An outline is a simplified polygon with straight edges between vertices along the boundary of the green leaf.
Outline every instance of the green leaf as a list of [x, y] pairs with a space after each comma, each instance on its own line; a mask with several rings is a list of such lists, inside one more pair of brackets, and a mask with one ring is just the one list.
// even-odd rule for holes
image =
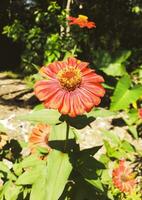
[[115, 147], [111, 147], [111, 146], [108, 141], [105, 141], [104, 139], [104, 143], [107, 153], [107, 155], [111, 158], [115, 158], [119, 159], [123, 157], [125, 157], [126, 153], [123, 149], [119, 148], [119, 149]]
[[103, 170], [101, 178], [101, 182], [104, 184], [110, 185], [109, 184], [111, 180], [110, 173], [109, 175], [109, 171], [110, 170], [106, 169], [104, 170]]
[[108, 89], [113, 90], [114, 88], [114, 86], [111, 86], [106, 83], [102, 83], [102, 86], [106, 89]]
[[96, 118], [97, 117], [107, 117], [116, 115], [116, 112], [112, 112], [112, 111], [100, 108], [96, 108], [90, 112], [86, 114], [88, 116], [86, 117], [91, 117], [91, 116]]
[[137, 122], [138, 122], [139, 117], [138, 116], [138, 110], [136, 109], [131, 109], [128, 114], [128, 117], [123, 117], [124, 121], [129, 125], [131, 125]]
[[12, 181], [16, 181], [17, 177], [16, 178], [15, 174], [10, 171], [7, 176], [8, 179]]
[[94, 186], [98, 189], [102, 191], [104, 191], [102, 184], [99, 178], [98, 179], [94, 180], [96, 179], [88, 180], [90, 179], [85, 179], [85, 180]]
[[131, 53], [131, 51], [125, 51], [121, 53], [122, 54], [118, 56], [114, 61], [114, 62], [111, 63], [104, 67], [101, 67], [101, 70], [105, 72], [107, 75], [114, 76], [122, 76], [126, 74], [127, 74], [125, 65], [123, 63], [130, 57]]
[[20, 186], [16, 186], [13, 182], [9, 181], [4, 185], [4, 186], [3, 190], [0, 196], [1, 199], [3, 199], [2, 196], [6, 197], [5, 198], [5, 200], [16, 200], [17, 199], [19, 194], [21, 191], [22, 187]]
[[42, 176], [44, 177], [39, 177], [35, 183], [33, 184], [30, 196], [30, 200], [45, 200], [46, 198], [46, 189], [45, 191], [46, 185], [46, 176]]
[[109, 139], [113, 144], [118, 145], [120, 142], [120, 140], [118, 136], [112, 131], [110, 131], [102, 130], [102, 135], [105, 140], [108, 140]]
[[44, 109], [44, 105], [43, 104], [39, 104], [35, 106], [33, 110], [35, 111]]
[[114, 200], [114, 195], [113, 195], [111, 190], [108, 190], [107, 195], [110, 200]]
[[30, 170], [25, 172], [20, 176], [19, 177], [16, 182], [17, 185], [29, 185], [30, 183], [30, 185], [34, 183], [37, 179], [39, 176], [39, 174], [37, 174], [41, 171], [37, 170]]
[[19, 194], [21, 190], [21, 187], [17, 186], [12, 185], [14, 186], [13, 187], [9, 187], [5, 195], [5, 199], [8, 200], [16, 200], [17, 199]]
[[18, 164], [22, 167], [20, 168], [27, 168], [36, 166], [43, 163], [43, 161], [38, 159], [37, 156], [33, 155], [27, 157], [20, 163]]
[[76, 168], [78, 171], [86, 181], [93, 185], [93, 186], [99, 190], [103, 191], [103, 187], [100, 181], [99, 177], [102, 171], [105, 167], [100, 161], [97, 160], [92, 156], [102, 147], [100, 146], [92, 148], [89, 149], [86, 149], [82, 151], [78, 152], [79, 153], [75, 155], [76, 157], [76, 163], [75, 161], [75, 157], [74, 160]]
[[105, 154], [101, 154], [99, 160], [101, 162], [106, 165], [107, 165], [110, 160], [108, 156]]
[[16, 182], [17, 185], [27, 185], [35, 183], [36, 180], [41, 176], [44, 171], [45, 167], [45, 165], [38, 165], [33, 168], [29, 169], [23, 173], [23, 174], [19, 176]]
[[135, 151], [134, 147], [127, 141], [125, 140], [121, 142], [121, 144], [120, 148], [121, 148], [127, 152], [135, 152]]
[[127, 109], [131, 103], [135, 102], [142, 94], [142, 86], [137, 86], [131, 89], [129, 89], [131, 84], [131, 80], [129, 76], [125, 76], [121, 78], [118, 82], [116, 86], [116, 88], [112, 97], [111, 101], [111, 105], [110, 109], [113, 111], [121, 110], [122, 109]]
[[122, 54], [118, 56], [115, 60], [115, 62], [120, 63], [122, 63], [126, 61], [131, 55], [131, 51], [127, 50], [129, 51], [124, 51], [121, 53]]
[[1, 161], [0, 162], [0, 171], [8, 173], [9, 171], [10, 173], [10, 171], [7, 165], [5, 164]]
[[[64, 123], [60, 123], [62, 124], [52, 126], [51, 131], [51, 133], [49, 137], [49, 141], [54, 140], [65, 140], [66, 138], [66, 126], [67, 126], [65, 122]], [[69, 139], [75, 138], [74, 137], [73, 129], [75, 128], [70, 127], [69, 132]]]
[[120, 63], [112, 63], [110, 64], [106, 67], [100, 69], [108, 75], [113, 76], [121, 76], [127, 73], [124, 65]]
[[111, 156], [112, 152], [113, 154], [114, 148], [112, 148], [108, 141], [104, 140], [104, 145], [106, 149], [108, 157], [109, 156]]
[[46, 187], [46, 199], [42, 199], [45, 200], [58, 200], [61, 195], [67, 182], [67, 180], [69, 176], [72, 169], [72, 166], [70, 162], [69, 163], [69, 158], [67, 154], [54, 150], [52, 150], [48, 157], [47, 172], [47, 177], [46, 175], [47, 180]]
[[59, 117], [61, 116], [59, 112], [55, 110], [49, 109], [44, 109], [40, 110], [36, 110], [28, 114], [21, 115], [17, 116], [17, 119], [22, 120], [28, 121], [37, 122], [47, 123], [51, 125], [56, 124], [60, 122]]
[[21, 175], [23, 171], [20, 164], [19, 163], [15, 163], [13, 166], [13, 170], [15, 174], [15, 175], [20, 176]]
[[135, 139], [139, 139], [138, 138], [137, 126], [136, 125], [134, 126], [128, 126], [129, 128], [129, 130]]

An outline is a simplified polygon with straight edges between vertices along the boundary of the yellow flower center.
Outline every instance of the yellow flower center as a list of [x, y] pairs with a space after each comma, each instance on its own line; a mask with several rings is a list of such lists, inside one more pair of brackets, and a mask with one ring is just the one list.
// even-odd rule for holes
[[81, 82], [81, 76], [82, 78], [80, 70], [75, 68], [76, 67], [69, 66], [63, 69], [58, 72], [57, 77], [60, 82], [61, 86], [69, 91], [73, 91], [77, 86], [78, 88]]
[[127, 176], [124, 174], [122, 174], [121, 179], [122, 181], [126, 182], [134, 179], [135, 178], [134, 174], [127, 175]]
[[88, 19], [88, 17], [84, 15], [79, 15], [78, 19], [80, 19], [82, 21], [87, 21]]

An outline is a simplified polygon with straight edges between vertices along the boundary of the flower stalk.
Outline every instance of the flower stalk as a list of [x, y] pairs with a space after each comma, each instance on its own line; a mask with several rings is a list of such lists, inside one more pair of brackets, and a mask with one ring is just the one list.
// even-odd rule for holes
[[68, 141], [69, 137], [69, 132], [70, 126], [66, 121], [66, 136], [64, 148], [65, 153], [67, 150]]

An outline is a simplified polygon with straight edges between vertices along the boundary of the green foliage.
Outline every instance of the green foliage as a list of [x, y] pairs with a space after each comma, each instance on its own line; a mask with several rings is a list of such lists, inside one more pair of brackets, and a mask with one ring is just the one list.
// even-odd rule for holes
[[49, 110], [47, 109], [40, 109], [42, 110], [37, 110], [33, 111], [27, 115], [28, 114], [22, 115], [17, 116], [17, 119], [22, 120], [30, 121], [35, 122], [39, 122], [51, 124], [56, 124], [60, 122], [59, 117], [60, 117], [60, 113], [58, 111], [50, 109]]
[[141, 97], [142, 86], [140, 85], [135, 86], [131, 88], [130, 88], [132, 84], [130, 77], [128, 75], [123, 77], [117, 82], [116, 88], [112, 97], [111, 98], [111, 104], [110, 109], [113, 111], [121, 110], [123, 109], [127, 109], [129, 106], [131, 104], [137, 100]]
[[[57, 125], [53, 125], [51, 130], [51, 134], [49, 138], [49, 140], [54, 141], [59, 140], [63, 140], [63, 142], [66, 138], [66, 126], [67, 126], [65, 122]], [[69, 129], [69, 139], [73, 139], [74, 137], [74, 129], [73, 127]]]
[[4, 194], [5, 199], [8, 200], [16, 200], [17, 199], [19, 194], [21, 191], [21, 187], [19, 186], [15, 186], [15, 184], [11, 181], [10, 181], [6, 183], [2, 193], [0, 194], [0, 198], [3, 199], [2, 195], [3, 196]]
[[21, 174], [18, 178], [16, 182], [17, 185], [31, 185], [35, 183], [37, 179], [43, 176], [43, 173], [45, 176], [44, 170], [45, 172], [45, 165], [41, 164], [41, 165], [34, 166], [34, 167], [31, 171], [30, 169]]
[[[126, 74], [127, 74], [126, 69], [126, 67], [124, 63], [129, 58], [131, 54], [131, 51], [125, 51], [121, 53], [122, 54], [118, 56], [108, 64], [104, 62], [105, 60], [105, 59], [103, 60], [102, 58], [103, 63], [102, 61], [102, 66], [100, 66], [100, 70], [101, 70], [107, 74], [107, 75], [112, 76], [122, 76]], [[110, 60], [110, 55], [108, 54], [103, 54], [106, 55], [107, 60], [110, 61], [111, 59]]]
[[3, 34], [5, 34], [9, 37], [13, 39], [13, 41], [16, 41], [21, 38], [22, 35], [24, 31], [24, 27], [23, 26], [20, 22], [20, 21], [15, 19], [12, 25], [10, 25], [12, 26], [8, 25], [3, 28]]
[[[70, 13], [67, 13], [65, 2], [49, 1], [31, 1], [30, 5], [23, 4], [23, 12], [18, 10], [14, 12], [9, 9], [14, 9], [14, 3], [18, 6], [18, 2], [12, 2], [8, 11], [11, 16], [11, 22], [3, 27], [3, 34], [12, 39], [14, 43], [22, 43], [23, 47], [23, 51], [21, 55], [22, 66], [27, 73], [33, 73], [25, 80], [31, 89], [36, 81], [41, 80], [41, 76], [37, 74], [38, 66], [43, 64], [47, 65], [52, 62], [72, 56], [76, 56], [91, 63], [91, 67], [101, 71], [104, 75], [105, 81], [104, 86], [106, 90], [106, 96], [102, 102], [103, 108], [95, 108], [90, 112], [86, 114], [72, 118], [66, 115], [61, 115], [58, 111], [50, 109], [45, 109], [43, 104], [36, 106], [30, 113], [17, 116], [16, 119], [30, 122], [34, 125], [39, 123], [50, 125], [50, 134], [46, 134], [46, 130], [36, 130], [32, 139], [35, 141], [32, 147], [31, 141], [15, 140], [17, 146], [13, 144], [10, 137], [6, 143], [2, 144], [2, 135], [0, 135], [0, 200], [59, 200], [121, 200], [141, 199], [141, 187], [138, 183], [131, 194], [119, 190], [113, 181], [113, 170], [117, 167], [120, 160], [124, 159], [132, 165], [137, 180], [141, 181], [141, 160], [142, 154], [139, 146], [135, 145], [141, 140], [139, 136], [142, 120], [138, 113], [138, 109], [142, 106], [142, 79], [141, 50], [138, 44], [129, 35], [124, 33], [132, 32], [131, 27], [136, 29], [135, 36], [138, 28], [140, 31], [141, 23], [140, 17], [141, 13], [141, 6], [137, 2], [116, 0], [115, 3], [104, 0], [102, 2], [98, 1], [75, 1], [70, 7]], [[84, 12], [89, 18], [97, 23], [97, 31], [76, 26], [68, 26], [66, 18], [68, 15], [77, 16], [80, 12]], [[80, 142], [79, 137], [84, 130], [83, 137], [87, 137], [92, 132], [98, 135], [101, 145], [86, 149], [80, 149]], [[95, 119], [107, 120], [109, 123], [110, 127], [106, 129], [99, 127], [97, 129], [92, 124]], [[117, 126], [121, 125], [125, 127], [125, 134], [117, 133], [113, 124], [115, 120], [119, 122]], [[0, 123], [0, 132], [4, 132], [7, 137], [9, 131]], [[131, 19], [134, 14], [136, 18], [133, 22]], [[138, 40], [141, 41], [141, 35], [138, 34]], [[88, 4], [91, 8], [87, 11]], [[133, 52], [136, 52], [136, 59]], [[91, 19], [95, 15], [95, 20]], [[20, 150], [17, 154], [18, 146]], [[125, 177], [129, 179], [135, 177]], [[140, 56], [137, 55], [139, 50]]]
[[[24, 46], [24, 50], [21, 56], [21, 64], [24, 70], [24, 72], [32, 74], [37, 71], [37, 66], [41, 65], [44, 63], [46, 64], [62, 58], [66, 55], [67, 52], [71, 52], [75, 45], [75, 42], [71, 36], [65, 34], [66, 28], [66, 10], [64, 9], [62, 10], [60, 5], [54, 1], [49, 2], [51, 3], [47, 3], [47, 8], [43, 10], [43, 9], [37, 7], [32, 14], [32, 24], [28, 23], [28, 19], [24, 21], [20, 19], [15, 19], [10, 25], [6, 25], [3, 29], [3, 34], [10, 38], [15, 42], [22, 42], [23, 46]], [[62, 33], [61, 31], [62, 28]]]
[[97, 117], [107, 117], [116, 115], [116, 112], [112, 112], [112, 111], [100, 108], [96, 108], [94, 109], [89, 113], [87, 113], [88, 118], [90, 116], [91, 117], [92, 116], [96, 118]]
[[49, 156], [48, 158], [47, 173], [46, 180], [47, 178], [46, 191], [46, 198], [47, 200], [49, 199], [53, 200], [55, 199], [59, 199], [59, 198], [62, 193], [68, 178], [71, 172], [72, 168], [72, 167], [69, 161], [68, 155], [58, 151], [54, 150], [53, 150]]

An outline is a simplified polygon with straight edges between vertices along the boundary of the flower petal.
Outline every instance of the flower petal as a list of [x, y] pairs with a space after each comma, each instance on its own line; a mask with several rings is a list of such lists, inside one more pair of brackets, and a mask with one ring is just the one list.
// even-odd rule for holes
[[83, 76], [94, 73], [95, 71], [89, 68], [85, 68], [80, 72], [82, 72], [82, 76]]
[[85, 89], [95, 95], [99, 97], [103, 97], [105, 93], [105, 91], [103, 87], [98, 83], [99, 84], [95, 83], [97, 84], [91, 84], [87, 83], [82, 86], [81, 87]]
[[73, 57], [69, 57], [67, 61], [68, 66], [76, 66], [77, 64], [78, 59], [77, 61], [77, 59]]
[[82, 81], [85, 83], [89, 82], [90, 83], [99, 83], [104, 82], [104, 80], [102, 76], [98, 75], [95, 73], [90, 73], [86, 75], [85, 74], [82, 78]]
[[70, 92], [67, 91], [64, 96], [63, 102], [59, 108], [58, 107], [59, 112], [60, 112], [65, 115], [69, 113], [70, 109]]
[[65, 91], [60, 89], [61, 90], [57, 91], [55, 95], [51, 97], [53, 98], [50, 99], [49, 106], [49, 107], [53, 109], [57, 109], [63, 104], [63, 100], [66, 92]]
[[81, 90], [83, 89], [78, 89], [79, 92], [78, 93], [79, 96], [81, 101], [84, 106], [85, 111], [89, 112], [91, 110], [89, 109], [93, 109], [91, 108], [95, 105], [94, 104], [92, 97], [87, 94], [86, 91]]
[[82, 71], [90, 64], [87, 62], [83, 62], [79, 60], [78, 59], [77, 67]]
[[80, 96], [77, 92], [76, 89], [74, 93], [73, 94], [75, 104], [74, 102], [74, 108], [76, 115], [81, 115], [86, 111], [85, 108], [85, 107], [82, 102], [80, 98]]
[[44, 84], [44, 86], [42, 81], [39, 81], [35, 87], [35, 92], [36, 96], [41, 100], [39, 101], [43, 101], [48, 99], [55, 94], [56, 94], [57, 91], [61, 89], [60, 88], [57, 83], [55, 83], [52, 81], [48, 82], [50, 81], [46, 82], [48, 84]]
[[75, 101], [74, 97], [73, 92], [70, 92], [70, 110], [68, 114], [70, 117], [76, 117], [76, 113], [74, 107]]
[[81, 88], [81, 91], [85, 94], [92, 99], [93, 105], [94, 106], [96, 106], [100, 103], [101, 99], [93, 93], [89, 91], [84, 88]]
[[48, 67], [45, 66], [41, 68], [39, 72], [40, 73], [42, 77], [49, 78], [54, 78], [55, 77], [55, 73], [53, 73], [51, 69], [47, 66]]

